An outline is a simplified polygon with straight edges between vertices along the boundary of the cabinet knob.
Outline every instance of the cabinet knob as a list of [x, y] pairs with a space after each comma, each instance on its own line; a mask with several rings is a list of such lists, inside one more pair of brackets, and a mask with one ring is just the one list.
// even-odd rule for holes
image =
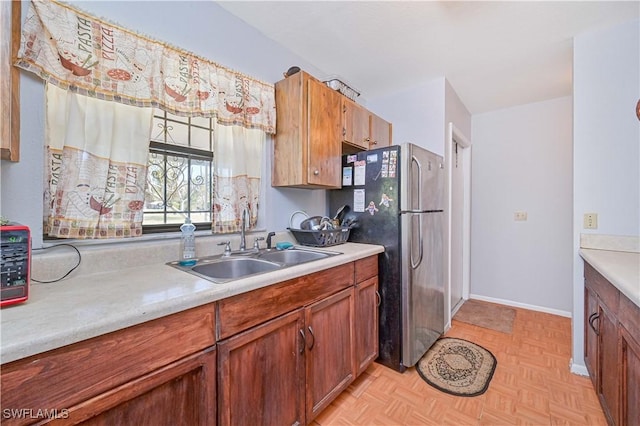
[[373, 140], [375, 141], [371, 142], [372, 145], [377, 145], [377, 140]]
[[319, 173], [319, 170], [315, 170], [313, 173], [315, 174], [313, 175], [317, 175], [315, 176], [319, 175], [320, 171]]

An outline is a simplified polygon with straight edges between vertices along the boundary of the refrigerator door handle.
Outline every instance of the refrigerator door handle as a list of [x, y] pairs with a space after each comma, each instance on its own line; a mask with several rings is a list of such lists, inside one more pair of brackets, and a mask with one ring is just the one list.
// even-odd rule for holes
[[421, 200], [422, 196], [422, 187], [421, 189], [422, 181], [422, 168], [420, 163], [415, 155], [412, 155], [411, 162], [416, 164], [418, 173], [417, 180], [417, 189], [418, 203], [419, 209], [422, 208], [422, 204]]
[[[423, 244], [422, 223], [422, 219], [419, 215], [415, 215], [417, 216], [419, 220], [418, 224], [419, 224], [418, 228], [419, 242], [419, 255], [417, 261], [414, 261], [414, 257], [413, 244], [410, 244], [411, 250], [410, 248], [411, 254], [410, 252], [411, 264], [412, 268], [415, 269], [422, 263], [423, 257]], [[415, 235], [415, 233], [412, 234]]]
[[422, 213], [439, 213], [445, 211], [441, 209], [437, 209], [439, 210], [400, 210], [398, 214], [402, 214], [415, 213], [415, 214]]

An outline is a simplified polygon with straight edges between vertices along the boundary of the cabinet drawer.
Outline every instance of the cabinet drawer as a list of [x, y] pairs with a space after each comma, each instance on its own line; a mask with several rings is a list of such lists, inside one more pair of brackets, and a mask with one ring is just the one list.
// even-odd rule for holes
[[31, 409], [60, 409], [69, 407], [166, 365], [176, 360], [211, 346], [215, 343], [214, 304], [210, 304], [154, 320], [10, 363], [2, 366], [2, 408]]
[[355, 261], [355, 282], [359, 283], [378, 275], [378, 256], [376, 255]]
[[612, 314], [617, 316], [618, 312], [619, 298], [619, 290], [610, 283], [597, 271], [589, 264], [585, 262], [584, 264], [585, 268], [584, 274], [586, 279], [586, 286], [592, 289], [598, 296]]
[[354, 273], [354, 262], [332, 268], [245, 293], [218, 301], [218, 339], [224, 339], [249, 328], [330, 295], [338, 291], [353, 285]]

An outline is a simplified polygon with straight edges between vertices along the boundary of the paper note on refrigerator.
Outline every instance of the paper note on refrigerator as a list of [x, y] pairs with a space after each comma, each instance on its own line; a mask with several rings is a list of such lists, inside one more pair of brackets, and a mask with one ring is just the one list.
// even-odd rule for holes
[[358, 186], [359, 185], [364, 185], [365, 183], [366, 169], [366, 163], [363, 159], [362, 161], [356, 161], [354, 164], [355, 168], [354, 173], [354, 185]]
[[342, 182], [342, 186], [351, 186], [352, 184], [353, 167], [343, 167]]
[[365, 190], [363, 189], [355, 189], [354, 192], [354, 197], [353, 202], [354, 208], [354, 212], [364, 212], [365, 210]]

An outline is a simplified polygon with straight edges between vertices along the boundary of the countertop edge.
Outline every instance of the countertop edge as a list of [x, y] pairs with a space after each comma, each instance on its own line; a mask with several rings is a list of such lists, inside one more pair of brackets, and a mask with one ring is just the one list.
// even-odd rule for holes
[[580, 256], [622, 293], [637, 306], [640, 307], [640, 253], [581, 248], [579, 251]]
[[[352, 243], [338, 246], [327, 247], [326, 251], [338, 251], [340, 255], [222, 284], [215, 284], [164, 264], [153, 265], [127, 269], [119, 272], [101, 273], [75, 278], [60, 286], [38, 285], [32, 287], [30, 298], [25, 304], [11, 306], [0, 311], [1, 338], [0, 364], [5, 364], [75, 343], [210, 303], [239, 294], [351, 262], [384, 252], [384, 246]], [[139, 290], [141, 294], [135, 295], [136, 287], [128, 287], [121, 273], [127, 273], [133, 282], [148, 274], [154, 277], [161, 276], [166, 282], [166, 289], [162, 289], [163, 283], [158, 283], [157, 294], [144, 295], [142, 292], [154, 287], [149, 282]], [[131, 300], [158, 297], [157, 301], [132, 306], [127, 309], [119, 306], [117, 295], [110, 294], [108, 286], [103, 285], [110, 280], [117, 280], [117, 285], [113, 285], [114, 292], [131, 290]], [[30, 325], [38, 318], [38, 307], [55, 311], [61, 320], [60, 325], [43, 323], [44, 331]], [[95, 292], [95, 306], [74, 305], [68, 300], [68, 296], [89, 289]], [[72, 320], [74, 315], [79, 318], [91, 317], [92, 321]], [[180, 286], [171, 286], [178, 277]], [[163, 290], [176, 294], [161, 294]]]

